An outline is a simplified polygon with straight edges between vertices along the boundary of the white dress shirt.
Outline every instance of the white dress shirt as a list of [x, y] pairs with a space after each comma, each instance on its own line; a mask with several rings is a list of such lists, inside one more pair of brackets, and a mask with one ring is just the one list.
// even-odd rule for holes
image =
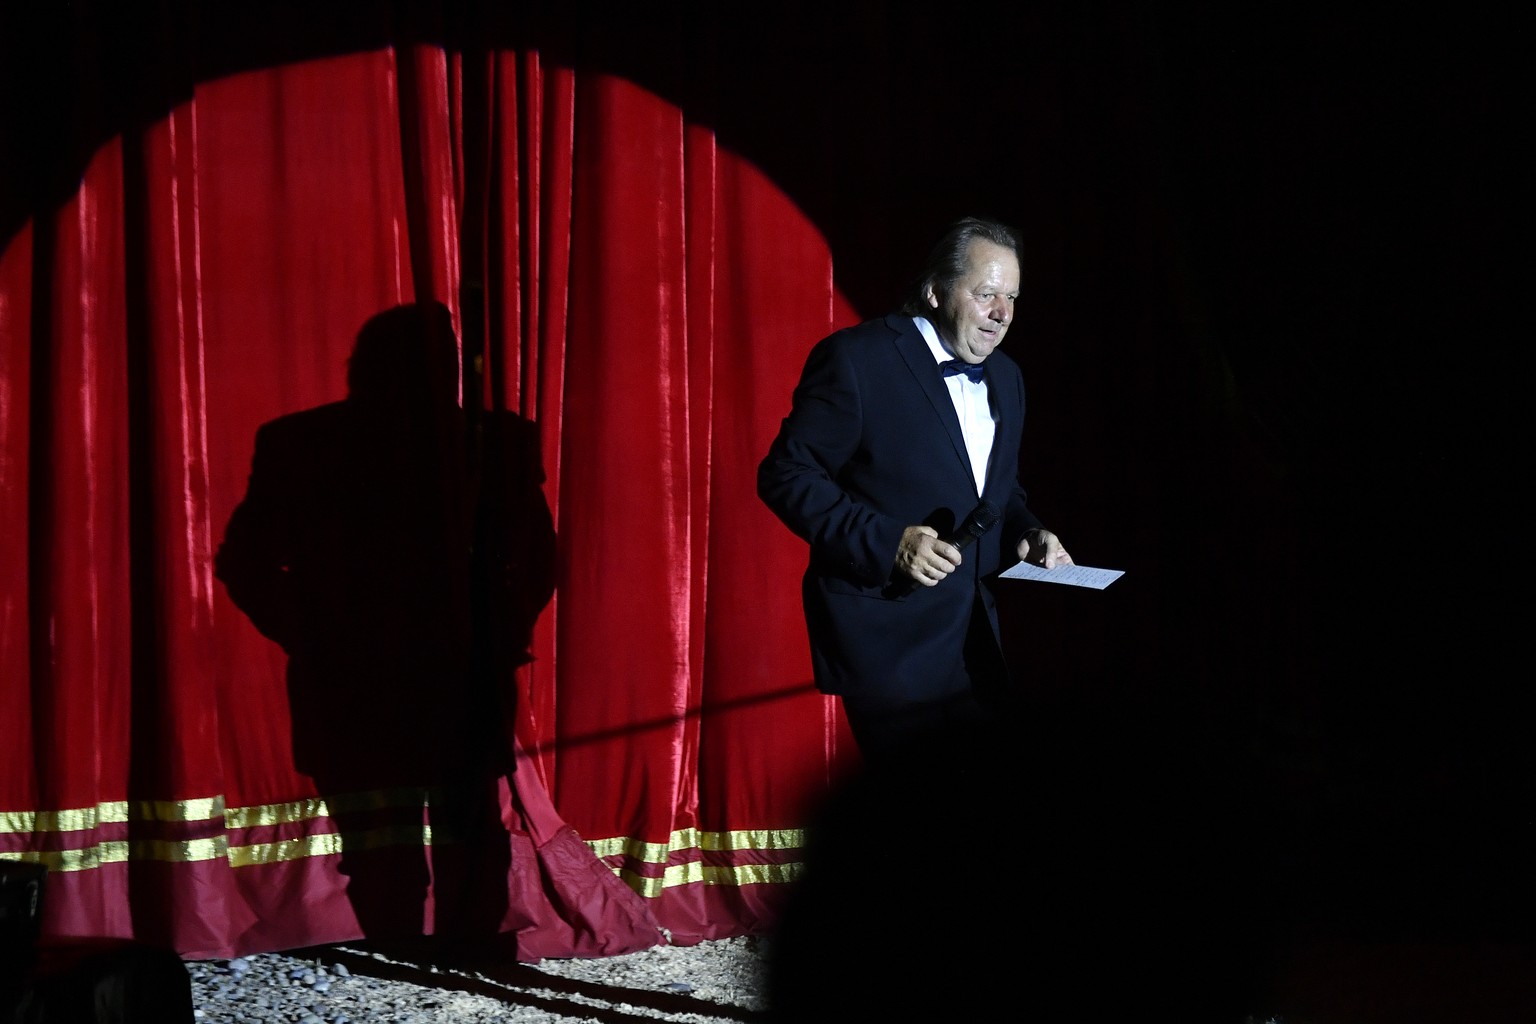
[[[978, 498], [983, 493], [996, 429], [996, 417], [990, 405], [987, 386], [984, 380], [973, 382], [964, 374], [955, 374], [944, 378], [958, 418], [967, 448], [976, 484]], [[933, 325], [924, 317], [913, 317], [915, 324], [927, 342], [937, 364], [956, 358], [943, 344]]]

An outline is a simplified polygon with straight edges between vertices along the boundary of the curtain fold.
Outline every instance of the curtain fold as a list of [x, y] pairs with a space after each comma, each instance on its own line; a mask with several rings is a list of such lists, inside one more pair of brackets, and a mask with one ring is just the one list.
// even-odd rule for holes
[[[432, 933], [464, 896], [457, 859], [486, 837], [433, 774], [406, 771], [413, 735], [387, 751], [389, 730], [476, 717], [457, 660], [414, 675], [357, 650], [346, 687], [239, 605], [214, 569], [258, 499], [269, 504], [274, 451], [322, 493], [382, 451], [391, 500], [351, 506], [337, 536], [349, 547], [385, 505], [418, 501], [400, 490], [420, 446], [447, 480], [467, 454], [476, 518], [514, 466], [539, 499], [500, 529], [521, 568], [522, 652], [487, 711], [511, 757], [495, 795], [499, 931], [514, 937], [518, 957], [593, 955], [767, 930], [799, 868], [802, 820], [853, 756], [835, 705], [811, 689], [797, 594], [804, 549], [756, 501], [753, 477], [811, 341], [858, 317], [836, 292], [826, 242], [773, 184], [674, 105], [612, 74], [563, 66], [537, 51], [410, 44], [319, 58], [198, 81], [162, 115], [128, 127], [96, 150], [68, 201], [36, 215], [0, 249], [0, 503], [5, 519], [0, 626], [0, 856], [48, 864], [47, 933], [147, 937], [191, 956], [224, 956], [352, 939], [383, 928]], [[465, 432], [423, 438], [397, 419], [401, 448], [384, 450], [346, 424], [362, 327], [399, 306], [448, 310]], [[380, 580], [410, 569], [410, 554], [381, 544], [372, 552]], [[262, 521], [321, 516], [321, 497]], [[458, 613], [442, 607], [405, 620], [403, 632]], [[373, 635], [388, 649], [414, 650], [393, 633]], [[432, 497], [421, 514], [458, 514]]]

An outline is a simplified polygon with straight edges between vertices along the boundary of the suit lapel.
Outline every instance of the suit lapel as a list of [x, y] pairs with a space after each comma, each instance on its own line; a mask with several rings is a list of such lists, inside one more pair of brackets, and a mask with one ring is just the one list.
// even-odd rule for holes
[[998, 358], [999, 353], [994, 353], [988, 360], [986, 375], [989, 398], [995, 417], [996, 427], [992, 451], [987, 474], [985, 496], [998, 480], [1009, 480], [1016, 469], [1018, 454], [1019, 425], [1022, 421], [1023, 413], [1019, 392], [1013, 387], [1003, 387], [1003, 380], [1009, 377], [1007, 369]]
[[896, 347], [947, 433], [967, 479], [972, 479], [970, 459], [952, 399], [935, 365], [933, 356], [926, 341], [909, 316], [894, 314], [886, 318], [887, 323], [897, 334]]

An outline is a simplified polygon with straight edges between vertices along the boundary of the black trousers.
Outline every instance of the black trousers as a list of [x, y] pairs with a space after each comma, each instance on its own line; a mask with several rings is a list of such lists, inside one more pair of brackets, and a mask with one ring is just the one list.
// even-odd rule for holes
[[976, 734], [994, 728], [1005, 713], [1010, 699], [1009, 675], [1003, 658], [978, 594], [974, 602], [964, 647], [949, 677], [934, 689], [943, 696], [918, 700], [896, 698], [877, 692], [842, 695], [842, 704], [855, 739], [865, 760], [874, 764], [893, 757], [923, 753], [923, 746], [967, 742]]

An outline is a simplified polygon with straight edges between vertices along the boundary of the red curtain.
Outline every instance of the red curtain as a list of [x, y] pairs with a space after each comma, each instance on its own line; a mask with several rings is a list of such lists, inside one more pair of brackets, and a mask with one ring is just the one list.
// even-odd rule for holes
[[[775, 185], [677, 107], [617, 76], [553, 65], [535, 48], [469, 56], [439, 45], [411, 45], [309, 60], [200, 82], [185, 103], [95, 149], [73, 196], [29, 220], [0, 253], [0, 857], [47, 864], [46, 932], [162, 941], [188, 956], [222, 956], [354, 939], [370, 930], [358, 883], [337, 866], [354, 849], [407, 879], [424, 858], [435, 877], [424, 897], [403, 884], [396, 912], [429, 933], [450, 872], [452, 843], [427, 791], [380, 774], [337, 792], [295, 762], [295, 730], [346, 730], [345, 721], [306, 721], [288, 689], [289, 658], [232, 601], [213, 569], [232, 514], [248, 490], [258, 427], [345, 398], [352, 346], [368, 318], [401, 304], [443, 302], [455, 319], [465, 411], [529, 425], [556, 538], [553, 595], [539, 612], [500, 730], [518, 759], [500, 786], [499, 813], [511, 852], [500, 932], [515, 936], [518, 957], [597, 955], [767, 930], [799, 866], [802, 821], [854, 755], [834, 705], [811, 689], [797, 593], [804, 548], [756, 501], [753, 478], [811, 342], [857, 316], [834, 288], [827, 244]], [[449, 684], [426, 696], [379, 689], [356, 694], [354, 728], [415, 701], [455, 699]], [[374, 816], [365, 830], [340, 821], [359, 808]]]

